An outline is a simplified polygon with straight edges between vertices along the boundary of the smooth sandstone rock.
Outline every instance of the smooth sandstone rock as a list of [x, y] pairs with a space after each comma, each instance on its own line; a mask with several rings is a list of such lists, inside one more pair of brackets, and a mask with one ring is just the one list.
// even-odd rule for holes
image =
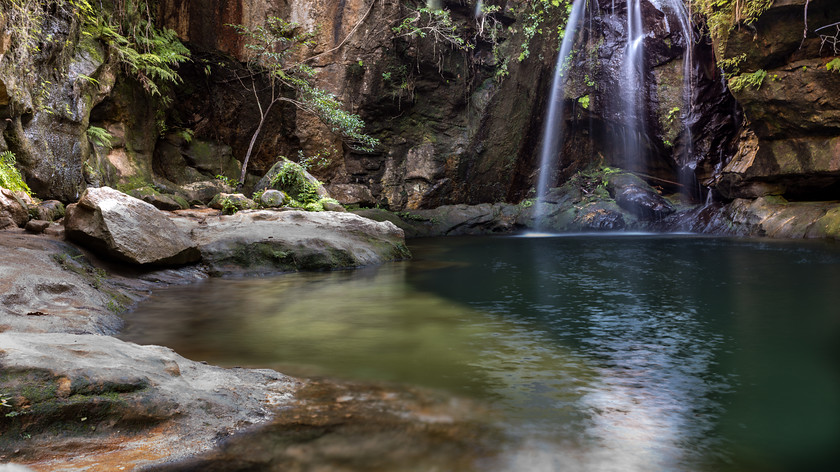
[[203, 261], [216, 273], [253, 274], [305, 270], [326, 270], [366, 266], [410, 257], [404, 242], [404, 231], [389, 222], [378, 222], [349, 213], [263, 210], [259, 211], [247, 210], [231, 215], [205, 215], [200, 219], [185, 215], [172, 220], [183, 230], [189, 233], [200, 249]]
[[176, 227], [166, 215], [152, 205], [107, 187], [87, 189], [78, 204], [68, 205], [65, 220], [66, 235], [69, 239], [101, 253], [106, 254], [126, 262], [137, 264], [170, 265], [184, 264], [199, 261], [200, 253], [188, 236]]

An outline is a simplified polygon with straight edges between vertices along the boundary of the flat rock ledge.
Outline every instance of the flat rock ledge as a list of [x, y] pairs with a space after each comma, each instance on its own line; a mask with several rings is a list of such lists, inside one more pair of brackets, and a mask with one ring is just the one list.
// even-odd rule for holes
[[288, 210], [245, 210], [232, 215], [223, 215], [214, 210], [186, 210], [175, 212], [172, 219], [181, 230], [190, 236], [200, 251], [202, 260], [212, 275], [252, 275], [291, 271], [347, 269], [409, 258], [410, 254], [405, 244], [404, 231], [389, 221], [378, 222], [351, 213], [333, 212], [311, 212]]

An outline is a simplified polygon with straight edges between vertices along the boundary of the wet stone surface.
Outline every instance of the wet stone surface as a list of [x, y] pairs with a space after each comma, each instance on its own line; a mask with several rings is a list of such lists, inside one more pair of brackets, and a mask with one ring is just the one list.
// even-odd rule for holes
[[426, 390], [365, 384], [337, 383], [326, 380], [314, 380], [297, 392], [294, 404], [279, 411], [274, 421], [228, 439], [217, 449], [198, 457], [149, 469], [158, 472], [207, 471], [291, 471], [328, 470], [333, 471], [356, 470], [375, 471], [410, 470], [486, 470], [494, 465], [502, 432], [487, 425], [488, 411], [473, 402]]

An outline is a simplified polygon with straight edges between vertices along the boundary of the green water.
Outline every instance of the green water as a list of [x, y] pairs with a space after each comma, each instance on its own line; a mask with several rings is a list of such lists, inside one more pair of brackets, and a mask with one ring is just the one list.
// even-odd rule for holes
[[840, 333], [840, 249], [829, 245], [716, 239], [685, 236], [572, 236], [540, 238], [496, 237], [414, 241], [414, 261], [349, 272], [285, 275], [271, 278], [236, 280], [213, 279], [201, 284], [161, 291], [128, 316], [123, 339], [169, 346], [188, 358], [229, 366], [270, 367], [289, 374], [418, 385], [476, 399], [498, 412], [487, 420], [510, 434], [496, 468], [503, 470], [601, 470], [780, 471], [821, 470], [840, 459]]

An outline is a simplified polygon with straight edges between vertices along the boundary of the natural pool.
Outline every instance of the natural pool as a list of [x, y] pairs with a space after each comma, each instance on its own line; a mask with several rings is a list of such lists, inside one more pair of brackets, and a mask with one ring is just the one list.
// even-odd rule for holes
[[[453, 397], [468, 397], [492, 410], [485, 421], [506, 432], [499, 458], [482, 468], [505, 470], [598, 470], [777, 471], [820, 470], [840, 459], [836, 446], [840, 443], [840, 248], [828, 244], [725, 239], [680, 235], [571, 235], [550, 237], [492, 237], [419, 240], [412, 243], [415, 260], [355, 271], [288, 275], [260, 279], [210, 280], [199, 285], [162, 290], [128, 316], [123, 339], [169, 346], [188, 358], [228, 366], [269, 367], [291, 375], [405, 384], [435, 389]], [[369, 470], [362, 461], [350, 469]], [[425, 470], [416, 463], [406, 470]]]

